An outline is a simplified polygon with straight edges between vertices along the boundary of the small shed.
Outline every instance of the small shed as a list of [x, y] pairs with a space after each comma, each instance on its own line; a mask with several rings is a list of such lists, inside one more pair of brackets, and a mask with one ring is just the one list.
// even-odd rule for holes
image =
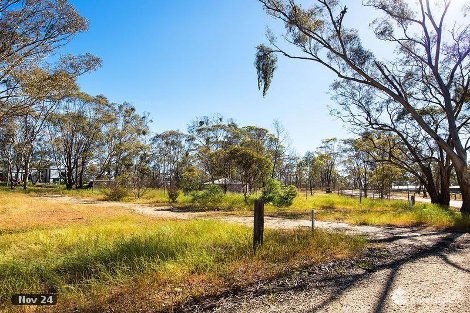
[[212, 185], [216, 185], [221, 187], [225, 192], [233, 192], [242, 193], [244, 192], [247, 185], [239, 181], [228, 178], [221, 178], [216, 180], [207, 182], [204, 183], [204, 186]]

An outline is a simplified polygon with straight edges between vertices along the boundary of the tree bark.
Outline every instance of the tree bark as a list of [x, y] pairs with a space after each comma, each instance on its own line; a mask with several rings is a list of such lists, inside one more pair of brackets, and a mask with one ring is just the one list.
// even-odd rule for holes
[[73, 175], [71, 171], [67, 170], [66, 173], [66, 188], [67, 190], [71, 190], [72, 189], [74, 184], [73, 181]]
[[66, 162], [66, 170], [65, 168], [66, 174], [66, 182], [65, 180], [67, 190], [71, 190], [72, 189], [74, 184], [73, 177], [73, 170], [72, 161], [70, 155], [67, 155]]
[[83, 156], [80, 163], [80, 169], [78, 179], [78, 188], [82, 189], [84, 186], [83, 180], [84, 176], [84, 173], [86, 165], [86, 160]]
[[[465, 215], [470, 215], [470, 175], [468, 172], [468, 167], [465, 162], [458, 162], [454, 162], [454, 166], [456, 170], [457, 180], [459, 184], [462, 197], [462, 204], [460, 212]], [[457, 165], [456, 163], [461, 163]]]
[[434, 177], [431, 169], [432, 168], [423, 166], [422, 165], [421, 170], [424, 176], [424, 179], [420, 179], [421, 183], [424, 187], [427, 192], [428, 193], [431, 200], [431, 203], [436, 204], [440, 204], [440, 196], [436, 187], [436, 185], [434, 181]]
[[450, 204], [450, 183], [451, 167], [447, 165], [448, 166], [441, 166], [439, 170], [440, 170], [440, 187], [439, 204], [445, 206], [449, 206]]
[[30, 167], [31, 154], [28, 152], [25, 157], [24, 162], [24, 174], [23, 189], [26, 190], [28, 189], [28, 181], [29, 177]]
[[29, 162], [27, 161], [26, 160], [24, 170], [24, 175], [23, 188], [25, 191], [28, 187], [29, 168]]

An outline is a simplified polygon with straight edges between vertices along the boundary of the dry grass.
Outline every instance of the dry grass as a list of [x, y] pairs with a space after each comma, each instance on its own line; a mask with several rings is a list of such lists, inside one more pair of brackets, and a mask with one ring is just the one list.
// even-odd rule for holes
[[[227, 291], [233, 288], [241, 288], [260, 280], [269, 279], [297, 268], [333, 259], [351, 258], [362, 249], [364, 242], [360, 239], [318, 231], [314, 235], [309, 231], [267, 231], [265, 244], [256, 256], [252, 255], [249, 235], [245, 233], [241, 242], [233, 236], [228, 243], [223, 239], [218, 239], [212, 234], [209, 240], [204, 236], [205, 248], [195, 244], [201, 254], [191, 256], [190, 260], [184, 261], [172, 262], [162, 265], [163, 269], [148, 272], [144, 275], [137, 275], [128, 279], [121, 279], [118, 284], [112, 284], [111, 288], [105, 287], [101, 284], [93, 286], [91, 293], [87, 293], [87, 297], [83, 297], [78, 304], [80, 311], [87, 312], [103, 311], [112, 303], [113, 310], [120, 311], [143, 312], [150, 311], [171, 310], [191, 298], [213, 296]], [[247, 229], [241, 226], [229, 225], [223, 225], [223, 232], [235, 229], [242, 232]], [[73, 303], [77, 304], [75, 296], [64, 299], [63, 306], [67, 308]], [[208, 226], [212, 228], [221, 224], [209, 222]], [[206, 244], [211, 247], [208, 252]], [[222, 234], [218, 232], [216, 236]]]
[[52, 311], [102, 312], [111, 309], [117, 312], [153, 311], [171, 308], [191, 298], [217, 294], [234, 287], [238, 287], [281, 274], [297, 267], [327, 260], [352, 257], [361, 251], [365, 243], [361, 238], [318, 231], [294, 230], [290, 231], [266, 230], [265, 244], [255, 256], [252, 252], [251, 242], [252, 230], [246, 227], [217, 221], [166, 221], [134, 214], [120, 207], [80, 204], [68, 204], [58, 199], [47, 200], [22, 193], [0, 192], [0, 298], [0, 309], [12, 310], [8, 300], [13, 292], [38, 292], [59, 291], [59, 303]]
[[20, 232], [32, 229], [42, 229], [56, 227], [63, 227], [71, 225], [88, 224], [101, 219], [111, 219], [128, 216], [132, 214], [125, 210], [110, 207], [100, 206], [97, 210], [97, 206], [86, 204], [73, 204], [63, 201], [59, 198], [55, 199], [50, 197], [34, 197], [30, 195], [18, 192], [8, 192], [0, 191], [0, 234], [5, 233]]

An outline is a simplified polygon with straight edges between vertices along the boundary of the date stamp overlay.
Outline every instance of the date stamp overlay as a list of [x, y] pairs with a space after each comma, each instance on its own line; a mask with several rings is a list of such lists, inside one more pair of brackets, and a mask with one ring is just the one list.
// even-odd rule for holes
[[57, 294], [16, 294], [12, 295], [11, 300], [13, 305], [36, 305], [40, 306], [49, 305], [53, 305], [57, 304]]

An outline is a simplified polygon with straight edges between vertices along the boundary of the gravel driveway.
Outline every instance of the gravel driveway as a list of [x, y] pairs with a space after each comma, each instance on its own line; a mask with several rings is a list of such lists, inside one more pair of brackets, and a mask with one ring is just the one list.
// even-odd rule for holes
[[201, 302], [193, 302], [180, 309], [185, 312], [349, 312], [470, 312], [470, 234], [442, 233], [419, 229], [402, 229], [384, 228], [384, 232], [388, 236], [379, 236], [369, 235], [372, 245], [363, 256], [355, 260], [341, 261], [318, 265], [296, 271], [285, 277], [259, 283], [244, 290], [234, 291], [216, 299], [207, 299]]

